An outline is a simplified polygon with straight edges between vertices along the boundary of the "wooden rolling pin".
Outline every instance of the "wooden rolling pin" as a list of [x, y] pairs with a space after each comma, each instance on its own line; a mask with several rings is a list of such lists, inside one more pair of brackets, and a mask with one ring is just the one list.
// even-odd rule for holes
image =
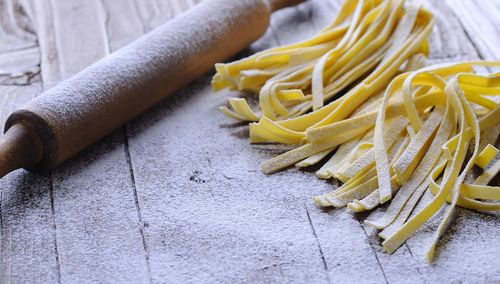
[[234, 55], [264, 34], [270, 22], [270, 16], [273, 11], [302, 2], [304, 0], [206, 0], [192, 9], [161, 26], [125, 47], [101, 60], [41, 95], [10, 115], [5, 126], [5, 134], [0, 140], [0, 177], [18, 168], [41, 171], [48, 171], [154, 105], [167, 96], [210, 70], [215, 63], [223, 61]]

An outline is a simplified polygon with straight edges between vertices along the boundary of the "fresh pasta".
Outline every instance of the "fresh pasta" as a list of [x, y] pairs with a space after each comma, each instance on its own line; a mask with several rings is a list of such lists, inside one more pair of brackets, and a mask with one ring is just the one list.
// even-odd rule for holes
[[[259, 105], [253, 108], [244, 98], [230, 98], [229, 105], [219, 108], [228, 116], [236, 120], [249, 122], [251, 143], [277, 143], [295, 145], [293, 149], [262, 163], [262, 172], [269, 174], [291, 166], [302, 167], [321, 165], [316, 174], [321, 179], [335, 178], [344, 183], [337, 189], [313, 198], [317, 205], [323, 207], [345, 207], [355, 212], [371, 210], [384, 203], [391, 202], [381, 218], [365, 220], [366, 224], [382, 231], [378, 234], [384, 240], [383, 247], [391, 254], [439, 210], [448, 204], [445, 214], [436, 232], [427, 255], [428, 260], [432, 261], [436, 244], [443, 233], [455, 207], [460, 206], [475, 210], [500, 211], [500, 187], [488, 185], [500, 170], [499, 150], [494, 146], [500, 132], [500, 107], [497, 102], [500, 95], [500, 73], [483, 74], [476, 71], [477, 67], [500, 67], [500, 62], [468, 62], [443, 64], [428, 66], [428, 39], [434, 23], [433, 14], [420, 5], [405, 5], [403, 0], [347, 0], [332, 23], [312, 38], [298, 43], [270, 49], [231, 63], [217, 64], [212, 83], [215, 90], [225, 89], [244, 90], [258, 94]], [[431, 191], [433, 200], [416, 209], [425, 191]], [[472, 170], [476, 165], [481, 173], [475, 177]]]

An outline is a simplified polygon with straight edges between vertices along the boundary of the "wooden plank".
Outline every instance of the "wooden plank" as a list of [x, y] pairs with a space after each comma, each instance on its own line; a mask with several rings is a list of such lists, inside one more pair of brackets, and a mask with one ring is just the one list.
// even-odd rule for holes
[[[500, 219], [498, 213], [483, 213], [457, 208], [454, 215], [454, 219], [443, 238], [438, 245], [436, 254], [437, 258], [433, 265], [425, 264], [425, 255], [429, 247], [432, 238], [442, 218], [444, 210], [439, 212], [414, 236], [407, 241], [408, 246], [411, 250], [417, 262], [417, 266], [426, 282], [435, 282], [452, 283], [456, 282], [469, 283], [492, 283], [500, 281], [499, 259], [495, 256], [500, 253], [500, 248], [494, 244], [498, 243], [500, 231]], [[419, 208], [431, 200], [431, 195], [428, 191], [424, 196]]]
[[134, 4], [137, 12], [141, 21], [145, 32], [147, 32], [156, 27], [164, 23], [169, 19], [171, 19], [177, 15], [188, 9], [201, 1], [202, 0], [187, 0], [183, 1], [179, 0], [170, 0], [166, 1], [158, 0], [134, 0]]
[[326, 282], [323, 264], [303, 206], [303, 200], [316, 192], [308, 187], [325, 190], [326, 185], [311, 175], [283, 173], [268, 178], [259, 171], [259, 162], [274, 154], [249, 147], [246, 138], [237, 139], [242, 129], [229, 126], [226, 118], [216, 108], [228, 97], [212, 92], [206, 80], [202, 80], [174, 96], [138, 119], [130, 125], [130, 151], [136, 176], [136, 185], [145, 224], [145, 232], [151, 253], [150, 258], [154, 282], [176, 282], [191, 281], [218, 282], [263, 281], [272, 276], [274, 281]]
[[[58, 281], [57, 260], [51, 199], [52, 195], [50, 177], [29, 173], [23, 170], [18, 170], [4, 177], [0, 181], [0, 283], [54, 283]], [[40, 76], [32, 77], [40, 71], [38, 65], [40, 61], [36, 36], [32, 33], [33, 19], [28, 6], [18, 3], [15, 10], [12, 1], [5, 1], [0, 4], [1, 8], [0, 15], [0, 71], [0, 84], [14, 84], [12, 85], [0, 85], [0, 125], [4, 125], [6, 119], [10, 113], [24, 103], [41, 92]]]
[[[437, 265], [429, 266], [423, 262], [426, 246], [439, 219], [433, 221], [392, 256], [383, 252], [375, 230], [361, 224], [366, 215], [354, 215], [344, 210], [320, 211], [310, 200], [310, 196], [330, 191], [333, 185], [317, 179], [312, 173], [292, 169], [272, 176], [260, 174], [259, 162], [276, 155], [280, 147], [253, 147], [248, 145], [246, 128], [229, 122], [217, 109], [232, 93], [213, 94], [208, 85], [208, 78], [203, 78], [89, 149], [54, 172], [54, 179], [18, 171], [0, 181], [3, 186], [1, 208], [1, 282], [173, 282], [196, 281], [229, 282], [330, 282], [358, 280], [362, 282], [415, 282], [454, 281], [487, 282], [500, 280], [496, 256], [500, 251], [491, 244], [499, 233], [498, 216], [457, 210], [458, 217], [444, 241]], [[52, 0], [38, 3], [36, 16], [40, 25], [44, 87], [49, 87], [189, 7], [194, 3], [178, 0], [76, 1]], [[326, 24], [340, 1], [313, 0], [275, 15], [268, 33], [251, 48], [255, 50], [304, 39]], [[431, 40], [433, 48], [431, 56], [434, 62], [477, 58], [477, 53], [450, 8], [439, 1], [431, 1], [427, 4], [438, 14], [438, 24]], [[17, 90], [0, 87], [0, 93], [19, 94], [35, 94], [41, 89], [35, 85]]]
[[[161, 13], [164, 9], [157, 9], [157, 7], [163, 7], [164, 1], [160, 2], [149, 2], [157, 5], [147, 5], [149, 1], [137, 1], [132, 0], [119, 3], [115, 1], [102, 1], [107, 16], [106, 27], [108, 38], [108, 42], [112, 51], [117, 49], [139, 37], [144, 33], [158, 25], [162, 24], [175, 15], [182, 12], [196, 3], [190, 1], [180, 3], [176, 1], [169, 1], [176, 9], [170, 13]], [[146, 255], [146, 263], [149, 275], [150, 274], [149, 245], [145, 238], [144, 229], [144, 223], [136, 189], [134, 171], [132, 165], [132, 160], [130, 156], [127, 133], [127, 128], [125, 125], [122, 129], [126, 143], [125, 144], [125, 151], [127, 158], [127, 162], [132, 178], [134, 196], [139, 224], [141, 237]], [[154, 22], [148, 21], [147, 23], [142, 21], [141, 15], [148, 14], [148, 7], [155, 7], [154, 14], [163, 16], [156, 16]]]
[[500, 60], [500, 51], [498, 48], [500, 45], [500, 5], [498, 1], [493, 1], [461, 0], [451, 1], [447, 0], [446, 3], [455, 12], [467, 34], [470, 38], [481, 56], [482, 59], [489, 60]]
[[[258, 162], [253, 155], [269, 157], [270, 153], [250, 148], [244, 139], [234, 141], [233, 135], [241, 130], [230, 127], [221, 129], [218, 125], [227, 125], [227, 119], [216, 109], [227, 97], [212, 93], [205, 78], [183, 90], [149, 113], [142, 116], [129, 126], [131, 157], [136, 178], [136, 186], [145, 224], [145, 233], [151, 253], [150, 258], [153, 282], [200, 281], [247, 281], [251, 282], [268, 281], [327, 281], [319, 251], [306, 212], [297, 208], [304, 208], [302, 200], [294, 195], [305, 196], [302, 187], [296, 187], [294, 194], [283, 187], [283, 183], [291, 180], [287, 174], [280, 179], [265, 179], [258, 169]], [[265, 35], [269, 42], [255, 43], [254, 48], [276, 44], [271, 32]], [[303, 177], [294, 175], [292, 179], [298, 184]], [[308, 177], [313, 184], [322, 184], [317, 179]], [[205, 141], [198, 144], [192, 141]]]
[[53, 5], [52, 1], [45, 1], [42, 6], [41, 1], [32, 1], [31, 3], [33, 12], [36, 20], [36, 29], [39, 41], [41, 60], [40, 64], [44, 67], [41, 70], [41, 75], [43, 79], [43, 88], [47, 90], [56, 85], [59, 81], [61, 77], [59, 67], [59, 62], [56, 38], [54, 34], [54, 24], [52, 6]]
[[[53, 172], [54, 206], [54, 215], [57, 232], [57, 243], [61, 282], [121, 282], [125, 281], [140, 282], [147, 282], [149, 278], [146, 262], [146, 257], [138, 222], [132, 183], [125, 153], [124, 139], [122, 131], [117, 131], [68, 162]], [[110, 49], [105, 28], [107, 15], [100, 1], [74, 1], [52, 0], [48, 10], [45, 2], [36, 1], [35, 10], [39, 19], [45, 21], [46, 25], [41, 26], [43, 63], [43, 78], [47, 88], [79, 71], [109, 53]]]
[[39, 63], [40, 61], [39, 54], [39, 50], [36, 37], [33, 26], [31, 12], [25, 2], [21, 2], [6, 0], [1, 0], [0, 6], [0, 84], [7, 85], [27, 85], [32, 81], [40, 80], [38, 75], [40, 71]]
[[436, 24], [430, 38], [430, 44], [431, 50], [430, 57], [433, 63], [443, 62], [459, 61], [479, 59], [479, 55], [465, 32], [463, 30], [460, 21], [450, 8], [444, 1], [425, 0], [424, 3], [425, 7], [431, 10], [435, 14]]
[[309, 19], [310, 19], [308, 11], [312, 4], [308, 1], [303, 3], [298, 6], [286, 8], [274, 14], [271, 21], [271, 26], [279, 45], [284, 45], [304, 40], [312, 36], [316, 31], [316, 29], [311, 27]]
[[[24, 170], [18, 170], [0, 179], [0, 195], [1, 199], [0, 210], [0, 283], [58, 283], [58, 264], [57, 260], [52, 202], [51, 180], [48, 176], [29, 173]], [[41, 92], [41, 83], [34, 83], [27, 86], [0, 86], [0, 91], [2, 95], [1, 112], [1, 124], [2, 126], [8, 114], [20, 105]]]

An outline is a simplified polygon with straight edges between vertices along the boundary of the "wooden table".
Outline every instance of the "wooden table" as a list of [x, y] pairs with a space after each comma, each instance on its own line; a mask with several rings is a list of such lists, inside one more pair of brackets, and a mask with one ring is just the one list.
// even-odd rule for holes
[[[47, 175], [32, 174], [22, 170], [12, 173], [1, 180], [1, 241], [0, 283], [91, 283], [277, 282], [320, 283], [356, 282], [398, 283], [443, 282], [499, 282], [500, 276], [500, 219], [498, 214], [482, 214], [458, 208], [455, 220], [440, 245], [436, 262], [430, 266], [425, 263], [425, 252], [439, 218], [435, 218], [393, 255], [383, 252], [376, 231], [362, 224], [367, 214], [354, 215], [346, 210], [321, 211], [312, 202], [310, 196], [330, 191], [337, 183], [318, 180], [311, 172], [292, 169], [270, 176], [262, 175], [258, 164], [284, 150], [276, 146], [249, 146], [247, 127], [232, 122], [217, 110], [233, 92], [215, 94], [210, 89], [208, 76], [199, 80]], [[2, 120], [19, 105], [197, 3], [193, 0], [0, 0], [0, 63], [20, 68], [22, 72], [14, 76], [0, 75], [1, 113]], [[437, 15], [437, 24], [431, 38], [433, 62], [500, 58], [500, 0], [428, 0], [423, 2]], [[301, 5], [275, 14], [267, 34], [252, 46], [253, 51], [299, 40], [309, 36], [333, 19], [341, 4], [335, 0], [311, 0]]]

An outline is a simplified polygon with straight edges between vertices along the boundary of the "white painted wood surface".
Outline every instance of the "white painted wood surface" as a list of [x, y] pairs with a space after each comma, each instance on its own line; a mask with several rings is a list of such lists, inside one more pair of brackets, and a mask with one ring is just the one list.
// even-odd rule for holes
[[[500, 217], [495, 214], [484, 214], [458, 209], [454, 222], [441, 244], [436, 264], [429, 266], [424, 261], [424, 253], [437, 221], [432, 221], [393, 255], [384, 253], [374, 230], [361, 224], [367, 214], [355, 215], [345, 210], [321, 211], [311, 201], [310, 196], [330, 191], [336, 183], [320, 181], [310, 172], [293, 169], [266, 177], [259, 170], [259, 163], [281, 151], [277, 146], [248, 146], [247, 127], [230, 122], [217, 109], [232, 93], [213, 94], [206, 76], [96, 144], [48, 175], [39, 175], [20, 170], [1, 179], [0, 236], [0, 283], [104, 283], [265, 282], [322, 283], [355, 282], [366, 283], [491, 282], [500, 281], [500, 233]], [[0, 85], [1, 118], [3, 122], [10, 111], [29, 99], [199, 2], [194, 0], [1, 0], [0, 51], [19, 61], [23, 56], [1, 47], [10, 46], [40, 50], [41, 74], [25, 77], [21, 87], [7, 81]], [[435, 12], [438, 19], [431, 41], [433, 62], [484, 58], [499, 59], [499, 2], [495, 0], [425, 0], [424, 4]], [[251, 47], [250, 51], [295, 41], [309, 36], [333, 19], [341, 1], [333, 0], [311, 0], [299, 6], [284, 10], [273, 16], [272, 25], [264, 37]], [[20, 20], [7, 23], [5, 14], [10, 4], [18, 14], [24, 8], [29, 25]], [[30, 25], [36, 31], [38, 47], [29, 35]]]

